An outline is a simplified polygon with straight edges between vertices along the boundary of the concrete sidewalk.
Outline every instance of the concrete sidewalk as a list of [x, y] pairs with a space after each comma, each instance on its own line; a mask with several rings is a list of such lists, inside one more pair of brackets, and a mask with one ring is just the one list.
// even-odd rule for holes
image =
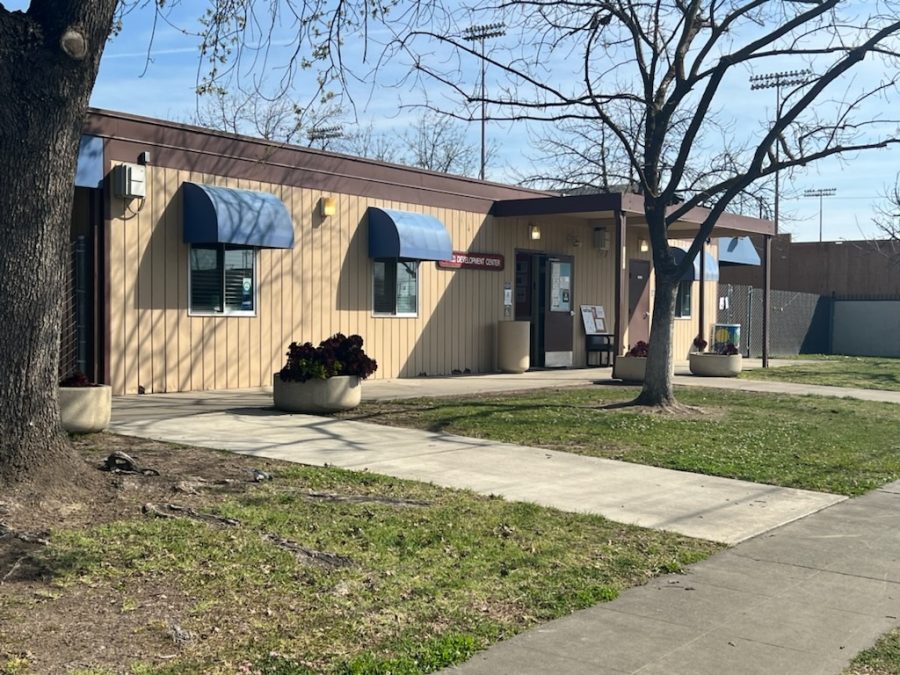
[[649, 675], [840, 674], [857, 652], [872, 645], [880, 635], [900, 623], [900, 486], [898, 482], [755, 538], [690, 568], [686, 574], [657, 578], [647, 585], [627, 590], [617, 599], [540, 626], [490, 648], [449, 673], [504, 675], [638, 673]]
[[328, 465], [432, 482], [447, 487], [462, 488], [576, 512], [597, 513], [616, 521], [674, 531], [731, 545], [845, 499], [839, 496], [715, 477], [444, 434], [304, 415], [289, 415], [272, 410], [270, 401], [263, 407], [247, 407], [181, 417], [156, 410], [154, 416], [144, 407], [128, 413], [128, 401], [117, 401], [113, 432], [165, 441], [230, 450], [246, 454], [314, 465]]

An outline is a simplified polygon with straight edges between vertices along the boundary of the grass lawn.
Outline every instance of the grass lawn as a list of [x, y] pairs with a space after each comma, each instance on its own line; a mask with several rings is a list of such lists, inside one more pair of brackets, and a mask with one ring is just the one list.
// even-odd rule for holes
[[810, 362], [802, 365], [780, 366], [772, 368], [746, 370], [739, 376], [745, 379], [793, 382], [804, 384], [847, 387], [900, 391], [900, 358], [861, 357], [822, 355], [809, 356]]
[[846, 675], [900, 675], [900, 627], [883, 636], [873, 647], [858, 654], [849, 667], [845, 672]]
[[[158, 469], [161, 476], [103, 476], [106, 484], [89, 503], [39, 511], [0, 499], [0, 672], [159, 673], [424, 673], [467, 659], [476, 651], [536, 624], [615, 597], [620, 590], [702, 559], [722, 548], [716, 544], [550, 509], [359, 472], [303, 466], [99, 434], [79, 441], [92, 464], [116, 449], [125, 450], [142, 465]], [[48, 521], [54, 522], [47, 545], [23, 541], [21, 535]], [[253, 467], [272, 473], [272, 481], [253, 482]], [[154, 509], [174, 518], [141, 514]], [[171, 511], [169, 502], [195, 511]]]
[[677, 393], [679, 401], [701, 408], [704, 414], [686, 416], [653, 413], [641, 410], [609, 408], [608, 404], [629, 400], [639, 393], [636, 387], [608, 387], [555, 390], [449, 399], [422, 399], [366, 404], [342, 417], [451, 433], [758, 482], [851, 495], [860, 494], [900, 477], [900, 405], [833, 398], [777, 395], [682, 387]]

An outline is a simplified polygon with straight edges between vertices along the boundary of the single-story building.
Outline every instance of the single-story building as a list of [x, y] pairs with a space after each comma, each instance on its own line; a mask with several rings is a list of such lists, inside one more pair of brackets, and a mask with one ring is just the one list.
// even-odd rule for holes
[[[620, 193], [566, 196], [329, 153], [116, 112], [90, 110], [79, 156], [72, 229], [76, 263], [71, 285], [70, 337], [64, 340], [63, 359], [113, 387], [114, 394], [188, 391], [269, 386], [291, 341], [316, 343], [337, 332], [363, 335], [366, 351], [378, 361], [377, 378], [492, 372], [498, 368], [497, 326], [507, 319], [528, 322], [533, 367], [579, 367], [586, 364], [585, 333], [589, 315], [593, 331], [610, 334], [618, 354], [649, 335], [652, 287], [648, 236], [640, 196]], [[683, 359], [697, 333], [708, 336], [716, 313], [719, 241], [713, 238], [679, 289], [675, 355]], [[771, 222], [728, 214], [717, 223], [717, 236], [772, 235]], [[705, 212], [697, 210], [671, 228], [673, 243], [686, 248]]]

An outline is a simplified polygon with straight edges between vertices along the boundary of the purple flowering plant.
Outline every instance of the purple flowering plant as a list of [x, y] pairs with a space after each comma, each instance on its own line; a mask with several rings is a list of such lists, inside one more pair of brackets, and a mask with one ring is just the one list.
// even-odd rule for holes
[[82, 372], [77, 370], [59, 381], [59, 387], [90, 387], [97, 386]]
[[292, 342], [287, 353], [287, 361], [279, 374], [282, 381], [304, 382], [310, 380], [322, 380], [341, 375], [354, 376], [365, 379], [377, 370], [377, 362], [367, 356], [363, 350], [363, 338], [358, 335], [346, 336], [340, 332], [314, 346], [309, 342], [302, 343]]
[[626, 355], [633, 357], [647, 357], [649, 352], [649, 344], [644, 341], [638, 341], [635, 345], [630, 348]]

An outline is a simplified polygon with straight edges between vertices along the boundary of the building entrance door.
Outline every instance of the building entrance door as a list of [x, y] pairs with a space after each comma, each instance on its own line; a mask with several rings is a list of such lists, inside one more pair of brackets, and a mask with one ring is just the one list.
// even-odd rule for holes
[[574, 260], [569, 256], [553, 256], [542, 253], [518, 252], [516, 258], [515, 319], [531, 321], [531, 341], [530, 358], [532, 367], [571, 367], [573, 362], [573, 350], [574, 330], [573, 326], [574, 290], [573, 280]]
[[630, 258], [628, 265], [629, 271], [629, 307], [628, 342], [631, 347], [639, 341], [648, 341], [650, 333], [650, 306], [649, 287], [650, 261]]

